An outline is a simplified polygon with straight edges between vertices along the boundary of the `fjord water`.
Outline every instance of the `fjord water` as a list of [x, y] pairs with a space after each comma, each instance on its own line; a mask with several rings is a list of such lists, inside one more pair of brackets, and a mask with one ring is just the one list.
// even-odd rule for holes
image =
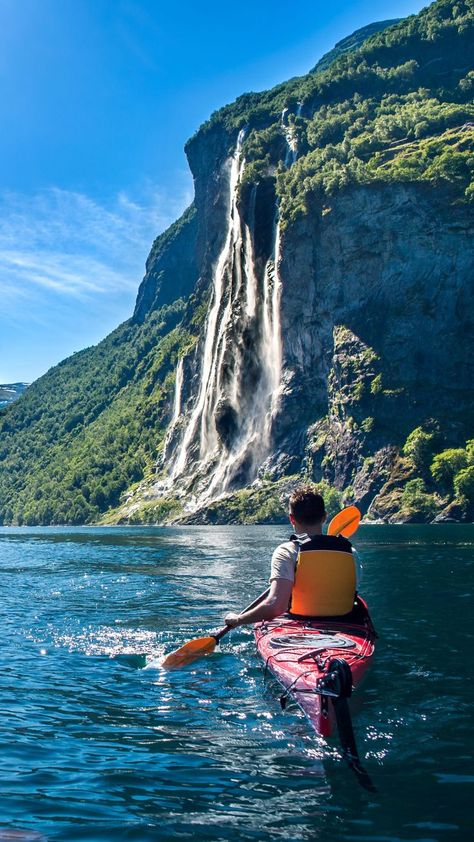
[[355, 723], [360, 753], [378, 788], [376, 795], [363, 790], [341, 760], [335, 743], [317, 739], [296, 707], [280, 711], [277, 686], [264, 680], [250, 630], [235, 630], [223, 642], [221, 651], [179, 672], [143, 667], [143, 655], [158, 658], [186, 640], [220, 627], [226, 610], [244, 605], [265, 588], [271, 550], [287, 533], [283, 527], [98, 528], [0, 529], [0, 580], [2, 609], [0, 695], [0, 839], [15, 838], [10, 831], [23, 829], [22, 839], [105, 842], [181, 839], [224, 840], [407, 840], [448, 842], [471, 838], [474, 776], [472, 765], [473, 525], [361, 527], [355, 542], [363, 557], [364, 573], [361, 591], [368, 599], [380, 637], [374, 665], [361, 689]]

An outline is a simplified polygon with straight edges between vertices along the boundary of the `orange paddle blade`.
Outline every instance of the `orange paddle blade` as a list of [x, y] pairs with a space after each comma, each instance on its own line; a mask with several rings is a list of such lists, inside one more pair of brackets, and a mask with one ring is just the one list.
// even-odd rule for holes
[[215, 637], [204, 637], [202, 638], [193, 640], [188, 642], [178, 649], [167, 656], [162, 663], [161, 666], [167, 669], [179, 668], [187, 665], [202, 657], [211, 654], [214, 650], [217, 644]]
[[351, 506], [344, 509], [335, 516], [333, 518], [329, 524], [327, 534], [332, 535], [341, 535], [345, 537], [351, 536], [357, 529], [361, 518], [361, 514], [357, 507]]

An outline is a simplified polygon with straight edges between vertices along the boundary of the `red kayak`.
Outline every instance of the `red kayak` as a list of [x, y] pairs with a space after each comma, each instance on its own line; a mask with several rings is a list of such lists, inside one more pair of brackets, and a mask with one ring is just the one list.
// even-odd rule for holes
[[336, 722], [345, 753], [358, 760], [353, 736], [347, 736], [346, 724], [351, 722], [346, 702], [353, 688], [359, 685], [373, 657], [376, 634], [365, 602], [357, 596], [354, 610], [343, 618], [301, 619], [286, 616], [255, 624], [255, 638], [258, 651], [266, 667], [285, 689], [281, 700], [283, 708], [288, 697], [292, 698], [304, 712], [316, 732], [323, 736], [331, 736]]

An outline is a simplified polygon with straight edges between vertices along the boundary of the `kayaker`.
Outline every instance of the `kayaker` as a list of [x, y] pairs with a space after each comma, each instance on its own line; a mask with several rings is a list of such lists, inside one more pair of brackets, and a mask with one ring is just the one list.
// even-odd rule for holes
[[304, 617], [323, 616], [344, 616], [351, 612], [356, 591], [358, 563], [350, 542], [344, 537], [323, 535], [323, 525], [326, 519], [326, 512], [323, 498], [310, 484], [296, 487], [289, 498], [289, 519], [294, 531], [289, 541], [281, 544], [274, 551], [271, 562], [270, 591], [265, 600], [252, 610], [239, 614], [231, 612], [225, 618], [225, 623], [231, 627], [273, 619], [290, 611], [292, 616]]

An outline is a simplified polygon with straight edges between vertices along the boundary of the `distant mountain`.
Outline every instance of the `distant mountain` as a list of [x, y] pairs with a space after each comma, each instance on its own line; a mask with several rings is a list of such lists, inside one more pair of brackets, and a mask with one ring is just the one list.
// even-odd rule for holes
[[401, 19], [391, 19], [372, 23], [355, 31], [355, 32], [336, 43], [334, 48], [322, 56], [315, 66], [310, 72], [314, 73], [326, 70], [332, 62], [339, 58], [344, 54], [353, 51], [361, 46], [369, 37], [390, 27], [399, 23]]
[[25, 383], [15, 383], [11, 384], [0, 384], [0, 409], [18, 398], [25, 390], [29, 384]]

